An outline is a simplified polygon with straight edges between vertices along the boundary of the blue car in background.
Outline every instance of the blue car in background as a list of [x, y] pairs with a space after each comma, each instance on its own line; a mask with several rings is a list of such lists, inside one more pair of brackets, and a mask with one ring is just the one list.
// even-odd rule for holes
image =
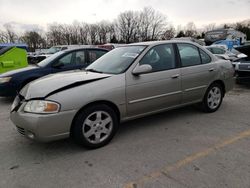
[[83, 69], [103, 55], [109, 51], [105, 49], [95, 48], [78, 48], [76, 49], [72, 49], [59, 52], [47, 58], [39, 63], [35, 65], [20, 69], [12, 71], [7, 72], [3, 74], [0, 74], [0, 96], [5, 97], [11, 97], [16, 95], [21, 89], [24, 86], [28, 83], [34, 80], [44, 76], [50, 74], [77, 69]]

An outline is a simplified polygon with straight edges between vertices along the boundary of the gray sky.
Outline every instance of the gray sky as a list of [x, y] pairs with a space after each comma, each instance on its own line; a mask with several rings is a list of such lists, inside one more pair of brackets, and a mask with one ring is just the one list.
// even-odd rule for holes
[[142, 10], [144, 7], [149, 6], [166, 15], [168, 19], [174, 26], [185, 25], [192, 20], [198, 27], [211, 23], [215, 23], [218, 25], [222, 23], [227, 23], [241, 21], [246, 19], [250, 19], [250, 0], [172, 0], [0, 0], [0, 26], [6, 23], [11, 23], [22, 29], [26, 29], [38, 28], [39, 26], [46, 27], [48, 23], [58, 22], [59, 23], [72, 23], [73, 21], [86, 22], [91, 23], [103, 20], [113, 21], [117, 16], [120, 13], [127, 10]]

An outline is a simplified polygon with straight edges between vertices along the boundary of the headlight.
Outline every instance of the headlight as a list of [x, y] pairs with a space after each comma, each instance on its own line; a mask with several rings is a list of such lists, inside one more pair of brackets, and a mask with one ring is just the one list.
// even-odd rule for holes
[[40, 100], [30, 100], [32, 101], [28, 101], [24, 108], [25, 113], [26, 112], [42, 114], [55, 113], [59, 112], [60, 108], [60, 105], [58, 103], [50, 101]]
[[10, 81], [11, 79], [11, 77], [1, 77], [0, 79], [0, 83], [6, 83]]

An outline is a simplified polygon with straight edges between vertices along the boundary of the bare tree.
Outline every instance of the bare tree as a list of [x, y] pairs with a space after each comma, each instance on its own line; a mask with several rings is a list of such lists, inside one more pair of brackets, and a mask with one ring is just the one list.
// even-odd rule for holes
[[140, 24], [139, 31], [140, 37], [141, 39], [139, 40], [143, 41], [146, 41], [150, 39], [151, 30], [152, 18], [152, 8], [148, 7], [145, 7], [141, 13], [140, 12], [139, 21], [139, 26]]
[[195, 24], [192, 22], [188, 22], [190, 23], [187, 23], [186, 27], [185, 36], [188, 37], [195, 37], [197, 34], [197, 30]]
[[8, 36], [6, 32], [5, 31], [1, 31], [0, 29], [0, 43], [8, 43]]
[[4, 24], [5, 30], [6, 30], [5, 35], [6, 40], [7, 38], [6, 42], [10, 43], [14, 43], [17, 42], [18, 38], [16, 33], [14, 32], [12, 27], [11, 24]]
[[109, 23], [105, 21], [102, 21], [98, 23], [98, 32], [99, 44], [103, 44], [107, 43], [108, 33], [109, 35], [110, 29], [110, 23]]
[[25, 32], [25, 33], [21, 38], [20, 36], [20, 40], [26, 43], [27, 43], [28, 46], [31, 51], [35, 51], [35, 49], [40, 48], [44, 48], [46, 45], [45, 39], [43, 38], [42, 37], [38, 32], [34, 31], [29, 31], [31, 32]]
[[62, 26], [56, 23], [52, 24], [50, 24], [48, 28], [47, 37], [47, 41], [49, 45], [50, 46], [59, 45], [63, 44], [64, 40], [63, 42], [62, 27]]
[[134, 42], [134, 39], [138, 36], [136, 36], [138, 31], [136, 30], [138, 25], [138, 13], [133, 11], [127, 11], [122, 13], [118, 16], [117, 25], [117, 26], [119, 30], [121, 38], [121, 40], [125, 42], [125, 43], [129, 43]]
[[90, 39], [90, 44], [94, 44], [98, 43], [97, 39], [98, 31], [98, 25], [96, 24], [90, 24], [88, 28]]
[[85, 23], [81, 23], [80, 27], [79, 28], [79, 40], [80, 44], [88, 44], [88, 25]]
[[206, 33], [207, 32], [213, 30], [216, 28], [216, 24], [215, 23], [211, 23], [209, 24], [204, 27]]
[[163, 35], [164, 28], [167, 24], [167, 20], [166, 16], [165, 16], [159, 12], [155, 11], [153, 8], [149, 7], [145, 7], [141, 13], [140, 11], [139, 21], [138, 19], [139, 29], [140, 41], [156, 40], [161, 39], [162, 33]]
[[156, 12], [156, 11], [152, 9], [152, 23], [151, 28], [152, 26], [151, 40], [158, 40], [159, 38], [162, 34], [163, 28], [167, 25], [166, 20], [167, 18], [162, 14], [160, 12]]
[[165, 40], [169, 40], [173, 38], [174, 38], [175, 34], [175, 30], [174, 27], [171, 27], [169, 28], [165, 31], [163, 32], [162, 39]]

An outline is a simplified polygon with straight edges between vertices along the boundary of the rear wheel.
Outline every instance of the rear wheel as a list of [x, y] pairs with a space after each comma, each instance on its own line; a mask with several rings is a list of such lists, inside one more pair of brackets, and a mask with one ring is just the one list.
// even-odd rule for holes
[[107, 144], [108, 144], [115, 134], [117, 130], [118, 126], [118, 119], [116, 114], [113, 109], [108, 106], [104, 104], [99, 104], [101, 105], [97, 105], [91, 106], [85, 109], [78, 114], [74, 122], [72, 130], [72, 134], [75, 141], [80, 144], [86, 147], [91, 148], [96, 148], [101, 147]]
[[224, 94], [221, 84], [215, 83], [208, 88], [205, 95], [203, 99], [202, 106], [202, 110], [206, 112], [214, 112], [219, 109], [220, 106], [222, 102]]

